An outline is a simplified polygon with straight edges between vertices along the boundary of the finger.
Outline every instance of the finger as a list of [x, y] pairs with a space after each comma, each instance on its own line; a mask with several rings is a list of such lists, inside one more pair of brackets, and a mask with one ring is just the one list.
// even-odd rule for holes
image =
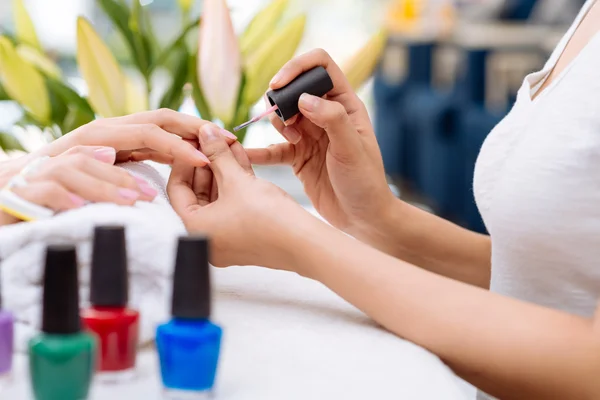
[[285, 126], [289, 126], [294, 124], [297, 120], [298, 116], [297, 114], [287, 120], [283, 122]]
[[28, 178], [31, 182], [49, 180], [55, 181], [65, 188], [69, 191], [89, 201], [96, 202], [109, 202], [121, 205], [133, 205], [141, 196], [140, 191], [125, 187], [121, 187], [102, 178], [91, 175], [77, 168], [70, 167], [60, 168], [60, 173], [53, 169], [45, 169], [41, 172]]
[[144, 150], [130, 152], [128, 159], [130, 161], [138, 162], [145, 161], [152, 161], [163, 164], [172, 165], [174, 161], [174, 157], [173, 156], [161, 153], [152, 150], [146, 149], [142, 149]]
[[326, 51], [322, 49], [316, 49], [294, 58], [286, 63], [270, 82], [270, 89], [277, 89], [286, 85], [301, 74], [318, 66], [324, 67], [331, 78], [334, 86], [327, 96], [343, 103], [349, 113], [352, 113], [360, 109], [361, 103], [339, 66], [337, 65]]
[[[182, 137], [186, 139], [197, 139], [199, 131], [204, 125], [212, 123], [200, 118], [168, 109], [160, 109], [158, 110], [148, 111], [115, 118], [107, 119], [106, 122], [112, 124], [151, 124], [156, 125], [164, 130]], [[232, 143], [238, 139], [233, 135], [228, 135], [223, 132], [226, 137], [228, 142]]]
[[73, 147], [61, 154], [62, 155], [84, 154], [97, 160], [103, 162], [107, 164], [114, 164], [116, 160], [116, 151], [114, 148], [105, 146], [89, 146], [79, 145]]
[[82, 207], [85, 203], [84, 199], [70, 192], [57, 182], [53, 181], [41, 181], [39, 182], [29, 182], [26, 186], [10, 189], [16, 194], [25, 200], [51, 209], [57, 211], [67, 210]]
[[202, 151], [207, 155], [211, 162], [210, 166], [219, 187], [219, 190], [222, 191], [225, 177], [241, 173], [245, 174], [244, 170], [237, 161], [229, 146], [215, 127], [207, 124], [200, 132], [199, 140]]
[[60, 182], [64, 179], [64, 171], [69, 170], [76, 169], [99, 180], [112, 184], [122, 189], [127, 189], [138, 192], [139, 200], [149, 201], [153, 200], [158, 193], [145, 179], [134, 176], [124, 169], [104, 163], [80, 153], [71, 155], [56, 157], [50, 165], [40, 170], [38, 174], [32, 179], [53, 179]]
[[295, 156], [295, 148], [292, 144], [286, 143], [272, 145], [266, 148], [257, 148], [245, 149], [251, 163], [258, 165], [281, 165], [279, 164], [290, 165], [293, 163]]
[[192, 166], [180, 161], [176, 161], [173, 165], [170, 177], [167, 186], [167, 192], [172, 206], [177, 214], [183, 217], [187, 216], [192, 211], [199, 206], [197, 198], [192, 188], [195, 172], [195, 168]]
[[238, 142], [231, 144], [230, 148], [235, 158], [241, 167], [250, 175], [254, 175], [254, 171], [252, 165], [246, 152], [242, 145]]
[[210, 167], [207, 166], [195, 168], [194, 173], [192, 188], [193, 192], [195, 193], [197, 202], [200, 206], [204, 206], [208, 204], [213, 201], [213, 190], [216, 190], [216, 180], [213, 179], [213, 173]]
[[330, 150], [340, 159], [348, 161], [357, 159], [362, 152], [362, 143], [355, 127], [352, 123], [344, 106], [338, 102], [323, 99], [319, 97], [310, 95], [305, 93], [301, 95], [299, 102], [299, 107], [302, 114], [314, 124], [324, 129], [329, 138], [330, 144]]
[[121, 150], [136, 150], [142, 148], [149, 148], [158, 152], [171, 156], [176, 159], [180, 159], [195, 166], [204, 166], [210, 162], [207, 157], [188, 143], [177, 136], [170, 133], [153, 124], [144, 124], [142, 125], [131, 125], [119, 127], [118, 134], [119, 138], [116, 138], [117, 134], [114, 131], [109, 134], [113, 140], [120, 140]]

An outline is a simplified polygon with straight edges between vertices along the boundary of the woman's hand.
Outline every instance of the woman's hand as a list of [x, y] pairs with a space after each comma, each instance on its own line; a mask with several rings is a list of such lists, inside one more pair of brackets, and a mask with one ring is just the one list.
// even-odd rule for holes
[[[116, 153], [112, 147], [88, 146], [76, 146], [57, 156], [50, 158], [33, 171], [24, 177], [26, 182], [24, 186], [15, 187], [10, 190], [23, 199], [58, 212], [82, 207], [87, 201], [96, 202], [109, 202], [121, 205], [133, 205], [137, 200], [152, 201], [158, 193], [144, 179], [133, 176], [125, 170], [112, 165], [115, 161]], [[3, 212], [0, 215], [0, 225], [18, 222], [15, 218]]]
[[284, 268], [287, 264], [284, 258], [285, 248], [293, 244], [285, 242], [285, 232], [294, 228], [294, 221], [296, 216], [312, 218], [310, 215], [275, 185], [255, 177], [249, 160], [242, 146], [237, 142], [229, 146], [220, 133], [218, 128], [213, 125], [207, 125], [201, 130], [199, 138], [202, 151], [207, 155], [211, 162], [209, 166], [196, 168], [177, 159], [174, 164], [167, 189], [172, 204], [190, 232], [202, 232], [210, 235], [212, 247], [211, 262], [217, 266], [242, 265], [260, 265], [275, 268]]
[[340, 69], [326, 52], [319, 49], [298, 57], [287, 63], [271, 81], [271, 88], [276, 89], [284, 86], [300, 74], [317, 66], [324, 66], [332, 79], [334, 87], [324, 99], [306, 94], [302, 95], [299, 102], [300, 114], [283, 124], [275, 114], [270, 115], [272, 124], [290, 142], [263, 149], [247, 149], [252, 164], [292, 164], [295, 173], [303, 183], [305, 191], [320, 214], [333, 225], [347, 232], [351, 232], [356, 224], [370, 224], [382, 218], [384, 213], [395, 201], [386, 181], [381, 154], [366, 109], [351, 87]]
[[[199, 129], [207, 123], [202, 119], [167, 109], [154, 110], [115, 118], [99, 119], [83, 126], [55, 141], [34, 154], [33, 156], [47, 155], [54, 156], [62, 153], [75, 146], [81, 145], [90, 146], [108, 146], [117, 150], [116, 162], [152, 160], [161, 163], [171, 164], [175, 158], [195, 166], [202, 166], [208, 164], [208, 159], [197, 148], [197, 137]], [[226, 135], [230, 143], [235, 141], [235, 136], [221, 129], [221, 134]]]

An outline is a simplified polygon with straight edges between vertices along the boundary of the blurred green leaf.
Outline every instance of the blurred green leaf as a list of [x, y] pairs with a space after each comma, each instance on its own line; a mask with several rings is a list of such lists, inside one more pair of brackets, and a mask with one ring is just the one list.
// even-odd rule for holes
[[55, 93], [62, 98], [65, 103], [69, 104], [69, 106], [73, 106], [80, 110], [84, 113], [89, 115], [93, 120], [95, 115], [95, 114], [89, 103], [86, 99], [82, 97], [73, 89], [63, 82], [46, 76], [46, 84], [49, 90], [50, 91]]
[[26, 8], [23, 0], [13, 0], [13, 16], [15, 27], [17, 37], [21, 43], [25, 43], [42, 52], [42, 50], [34, 25]]
[[197, 54], [194, 54], [189, 57], [189, 64], [188, 69], [189, 77], [188, 81], [192, 84], [192, 97], [198, 111], [203, 119], [211, 121], [213, 118], [212, 114], [199, 85], [199, 82], [197, 74]]
[[[133, 62], [144, 75], [149, 65], [143, 60], [144, 54], [139, 52], [138, 47], [141, 48], [136, 43], [136, 36], [130, 26], [132, 16], [130, 11], [124, 3], [116, 0], [98, 0], [101, 7], [124, 38], [129, 48]], [[134, 2], [139, 4], [139, 0], [135, 0]]]
[[9, 100], [11, 100], [7, 93], [6, 92], [1, 84], [0, 85], [0, 101]]
[[63, 123], [68, 111], [68, 107], [63, 98], [58, 95], [53, 91], [49, 91], [49, 96], [51, 108], [51, 121], [59, 125]]
[[162, 53], [160, 53], [151, 67], [149, 71], [153, 71], [156, 67], [164, 65], [167, 61], [171, 55], [174, 50], [179, 48], [185, 44], [186, 37], [191, 30], [198, 27], [201, 23], [201, 17], [191, 22], [187, 25], [185, 27], [179, 36], [172, 41], [168, 46], [166, 46]]
[[61, 126], [62, 132], [65, 134], [70, 132], [94, 120], [94, 116], [87, 113], [81, 109], [76, 107], [70, 106], [68, 110], [67, 114]]
[[132, 11], [129, 20], [128, 25], [133, 35], [133, 40], [134, 50], [137, 55], [137, 59], [139, 63], [140, 70], [145, 77], [149, 70], [150, 62], [149, 58], [150, 54], [148, 53], [150, 50], [147, 41], [143, 33], [143, 24], [142, 15], [143, 11], [139, 0], [133, 0]]
[[25, 151], [21, 144], [20, 143], [16, 138], [15, 136], [9, 133], [4, 132], [0, 132], [0, 148], [5, 151], [16, 150]]
[[171, 85], [164, 95], [160, 102], [160, 108], [169, 108], [174, 110], [178, 110], [183, 102], [184, 98], [184, 86], [188, 79], [189, 57], [189, 53], [184, 44], [177, 51], [174, 58], [174, 64], [171, 73], [172, 77], [172, 81]]

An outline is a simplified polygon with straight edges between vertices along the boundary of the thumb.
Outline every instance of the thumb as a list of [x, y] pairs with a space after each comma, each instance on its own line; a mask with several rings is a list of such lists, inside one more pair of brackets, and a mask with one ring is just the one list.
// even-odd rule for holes
[[352, 160], [358, 157], [362, 150], [362, 144], [358, 133], [355, 127], [352, 123], [345, 108], [341, 103], [323, 99], [322, 98], [304, 93], [299, 100], [299, 108], [303, 115], [316, 125], [325, 130], [329, 139], [331, 151], [342, 160]]
[[221, 133], [219, 128], [211, 124], [207, 124], [200, 131], [199, 137], [200, 147], [201, 151], [207, 156], [210, 161], [209, 165], [214, 175], [219, 187], [221, 187], [226, 176], [236, 175], [244, 172], [244, 169], [239, 164], [224, 137]]

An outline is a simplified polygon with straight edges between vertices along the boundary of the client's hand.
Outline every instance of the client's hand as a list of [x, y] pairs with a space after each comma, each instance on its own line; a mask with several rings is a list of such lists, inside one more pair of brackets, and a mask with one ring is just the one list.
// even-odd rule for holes
[[386, 182], [381, 154], [366, 109], [351, 87], [340, 69], [325, 51], [319, 49], [298, 57], [287, 63], [272, 80], [271, 88], [276, 89], [285, 85], [303, 72], [318, 66], [324, 66], [332, 79], [334, 87], [324, 99], [306, 94], [302, 95], [299, 102], [300, 114], [284, 124], [275, 114], [270, 115], [272, 124], [290, 142], [261, 149], [247, 149], [252, 164], [290, 164], [301, 181], [308, 196], [319, 213], [333, 225], [349, 233], [356, 224], [368, 224], [382, 218], [388, 208], [395, 200]]
[[[21, 184], [13, 186], [10, 190], [19, 197], [30, 202], [50, 209], [54, 211], [62, 211], [82, 207], [87, 201], [98, 202], [110, 202], [122, 205], [132, 205], [138, 200], [151, 201], [158, 193], [143, 179], [134, 177], [125, 170], [112, 165], [115, 161], [116, 153], [112, 147], [88, 146], [76, 146], [57, 156], [49, 158], [39, 164], [36, 168], [25, 175]], [[3, 211], [0, 215], [0, 225], [17, 222], [19, 220]]]
[[[77, 145], [98, 146], [105, 146], [112, 147], [117, 150], [116, 162], [152, 160], [157, 162], [171, 164], [175, 158], [195, 166], [202, 166], [208, 164], [208, 159], [197, 149], [198, 131], [207, 122], [202, 119], [167, 109], [154, 110], [115, 118], [100, 119], [83, 126], [55, 141], [34, 154], [34, 156], [45, 155], [54, 156], [60, 154]], [[222, 130], [221, 134], [226, 135], [230, 143], [237, 139], [230, 133]]]
[[212, 163], [208, 166], [196, 168], [184, 162], [175, 161], [168, 186], [168, 193], [173, 207], [183, 220], [189, 232], [204, 232], [210, 236], [212, 245], [212, 253], [211, 262], [217, 266], [242, 265], [260, 265], [275, 268], [284, 268], [284, 248], [290, 245], [284, 242], [284, 232], [294, 228], [294, 215], [310, 215], [275, 185], [255, 177], [245, 151], [238, 142], [232, 143], [231, 148], [214, 125], [207, 125], [200, 131], [200, 146]]

